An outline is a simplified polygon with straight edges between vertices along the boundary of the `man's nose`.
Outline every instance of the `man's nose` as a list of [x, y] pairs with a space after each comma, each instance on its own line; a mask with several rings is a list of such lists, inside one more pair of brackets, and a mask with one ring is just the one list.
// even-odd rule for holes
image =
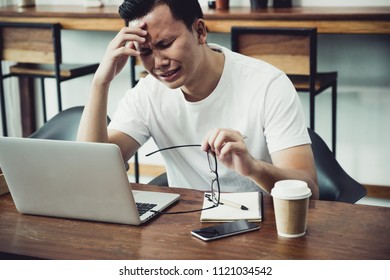
[[154, 64], [155, 68], [160, 68], [169, 65], [169, 59], [160, 51], [154, 51]]

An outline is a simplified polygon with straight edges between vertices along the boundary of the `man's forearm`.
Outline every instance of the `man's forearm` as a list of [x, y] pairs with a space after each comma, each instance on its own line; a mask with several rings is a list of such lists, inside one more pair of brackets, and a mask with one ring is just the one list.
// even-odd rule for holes
[[319, 199], [319, 193], [317, 183], [316, 175], [310, 172], [305, 170], [293, 169], [288, 169], [280, 168], [268, 163], [261, 161], [255, 161], [254, 168], [252, 173], [249, 177], [258, 185], [263, 189], [269, 193], [270, 193], [276, 182], [282, 180], [286, 180], [293, 179], [305, 181], [308, 185], [312, 192], [312, 199]]
[[84, 110], [80, 123], [77, 138], [78, 141], [93, 142], [108, 142], [107, 123], [107, 113], [108, 95], [109, 85], [100, 84], [95, 81], [92, 83], [90, 95]]

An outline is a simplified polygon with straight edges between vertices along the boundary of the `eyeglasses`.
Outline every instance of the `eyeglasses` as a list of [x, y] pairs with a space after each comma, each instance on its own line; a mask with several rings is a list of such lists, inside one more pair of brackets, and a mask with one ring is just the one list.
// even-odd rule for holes
[[[205, 197], [214, 204], [209, 207], [195, 210], [175, 212], [171, 212], [153, 211], [162, 214], [181, 214], [194, 212], [201, 211], [209, 209], [216, 207], [220, 204], [220, 184], [219, 180], [216, 155], [210, 149], [207, 153], [207, 158], [211, 174], [214, 174], [214, 178], [211, 181], [211, 195], [206, 194]], [[202, 145], [196, 144], [190, 144], [188, 145], [181, 145], [168, 147], [157, 150], [150, 153], [146, 154], [146, 156], [150, 156], [158, 152], [160, 152], [173, 149], [189, 147], [199, 147]]]

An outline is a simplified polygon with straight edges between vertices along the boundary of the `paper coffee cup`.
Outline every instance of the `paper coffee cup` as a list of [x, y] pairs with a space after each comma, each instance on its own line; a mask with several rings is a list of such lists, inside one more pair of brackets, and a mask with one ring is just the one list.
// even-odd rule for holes
[[293, 238], [305, 235], [307, 223], [307, 216], [309, 201], [309, 197], [311, 196], [311, 192], [306, 182], [298, 180], [283, 180], [275, 183], [275, 187], [270, 191], [273, 198], [276, 224], [278, 235], [284, 237]]

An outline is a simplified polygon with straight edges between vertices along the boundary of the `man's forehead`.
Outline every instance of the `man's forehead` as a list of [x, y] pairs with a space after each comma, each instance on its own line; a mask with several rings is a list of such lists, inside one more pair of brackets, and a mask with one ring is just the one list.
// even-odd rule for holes
[[143, 16], [139, 18], [135, 19], [131, 21], [131, 24], [139, 24], [140, 22], [144, 22], [152, 24], [154, 23], [161, 24], [171, 24], [177, 21], [173, 16], [168, 6], [164, 4], [156, 5], [153, 9]]
[[149, 44], [155, 45], [165, 40], [180, 36], [181, 33], [188, 31], [188, 30], [185, 24], [182, 20], [178, 20], [173, 17], [171, 11], [167, 5], [158, 5], [147, 14], [144, 16], [133, 20], [129, 24], [137, 26], [142, 22], [146, 23], [144, 28], [148, 33], [146, 36], [146, 42], [143, 44], [139, 44], [139, 46], [145, 46]]
[[147, 28], [145, 29], [149, 31], [145, 37], [146, 41], [143, 43], [136, 43], [137, 48], [153, 48], [162, 43], [166, 43], [174, 38], [176, 38], [180, 35], [178, 30], [174, 28], [157, 29], [151, 28]]

